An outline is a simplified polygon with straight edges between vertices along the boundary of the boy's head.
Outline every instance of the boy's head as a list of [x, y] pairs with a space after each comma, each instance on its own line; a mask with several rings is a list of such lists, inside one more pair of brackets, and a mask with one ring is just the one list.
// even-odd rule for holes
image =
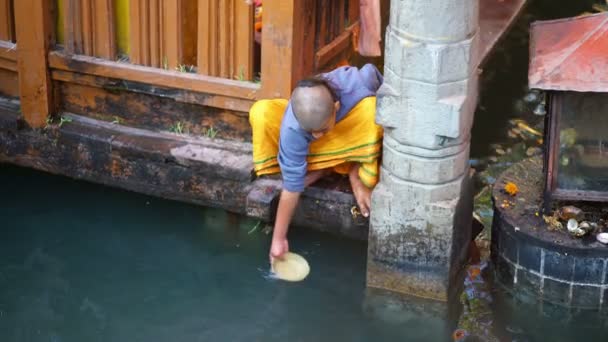
[[314, 138], [319, 138], [332, 129], [335, 124], [335, 117], [336, 113], [339, 108], [339, 103], [336, 99], [335, 93], [328, 81], [320, 77], [315, 77], [300, 81], [294, 90], [291, 98], [292, 108], [293, 112], [301, 127], [312, 134]]

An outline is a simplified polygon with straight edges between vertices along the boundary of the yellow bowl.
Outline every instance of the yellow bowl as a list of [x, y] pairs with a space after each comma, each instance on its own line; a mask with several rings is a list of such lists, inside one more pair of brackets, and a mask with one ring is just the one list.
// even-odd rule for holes
[[289, 252], [284, 255], [282, 259], [274, 259], [272, 266], [272, 271], [276, 277], [282, 280], [293, 282], [301, 281], [306, 278], [310, 271], [310, 267], [307, 261], [301, 256], [291, 252]]

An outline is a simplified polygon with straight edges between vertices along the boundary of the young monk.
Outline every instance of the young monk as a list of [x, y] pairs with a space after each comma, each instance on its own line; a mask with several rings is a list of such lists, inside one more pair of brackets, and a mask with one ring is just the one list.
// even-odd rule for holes
[[289, 249], [287, 235], [289, 225], [303, 190], [324, 175], [332, 171], [348, 175], [356, 201], [363, 216], [369, 217], [372, 189], [378, 181], [378, 159], [380, 155], [383, 132], [382, 127], [375, 124], [376, 93], [383, 81], [383, 77], [374, 65], [366, 64], [360, 69], [348, 66], [338, 68], [328, 73], [300, 81], [296, 86], [289, 101], [285, 99], [259, 100], [252, 106], [249, 117], [253, 134], [253, 157], [257, 176], [281, 172], [283, 185], [277, 212], [270, 251], [270, 261], [282, 257]]

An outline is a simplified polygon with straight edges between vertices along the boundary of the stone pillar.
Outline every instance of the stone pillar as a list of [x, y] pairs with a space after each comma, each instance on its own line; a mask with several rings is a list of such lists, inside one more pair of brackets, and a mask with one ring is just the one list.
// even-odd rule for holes
[[389, 26], [386, 33], [385, 68], [385, 83], [378, 92], [377, 122], [385, 128], [381, 179], [372, 196], [372, 214], [370, 222], [367, 281], [368, 286], [444, 301], [448, 299], [449, 284], [466, 258], [470, 234], [472, 207], [468, 161], [469, 157], [470, 135], [477, 98], [477, 68], [479, 52], [478, 18], [479, 0], [392, 0]]

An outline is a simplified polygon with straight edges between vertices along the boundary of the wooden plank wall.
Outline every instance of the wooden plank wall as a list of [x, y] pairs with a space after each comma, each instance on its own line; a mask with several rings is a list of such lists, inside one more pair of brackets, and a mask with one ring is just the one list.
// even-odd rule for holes
[[13, 0], [0, 0], [0, 40], [14, 42], [15, 40], [14, 15], [13, 14]]
[[183, 38], [183, 12], [185, 8], [184, 4], [185, 0], [131, 0], [129, 5], [130, 13], [129, 23], [130, 29], [130, 59], [132, 63], [159, 68], [174, 70], [183, 63], [183, 53], [184, 49]]
[[197, 56], [198, 72], [204, 75], [243, 80], [251, 80], [253, 76], [253, 44], [254, 40], [253, 15], [253, 6], [247, 5], [244, 0], [198, 0], [198, 51]]
[[67, 52], [73, 54], [81, 54], [108, 59], [114, 59], [116, 56], [116, 50], [113, 15], [114, 15], [113, 0], [64, 0], [59, 4], [62, 6], [63, 32], [64, 47]]

